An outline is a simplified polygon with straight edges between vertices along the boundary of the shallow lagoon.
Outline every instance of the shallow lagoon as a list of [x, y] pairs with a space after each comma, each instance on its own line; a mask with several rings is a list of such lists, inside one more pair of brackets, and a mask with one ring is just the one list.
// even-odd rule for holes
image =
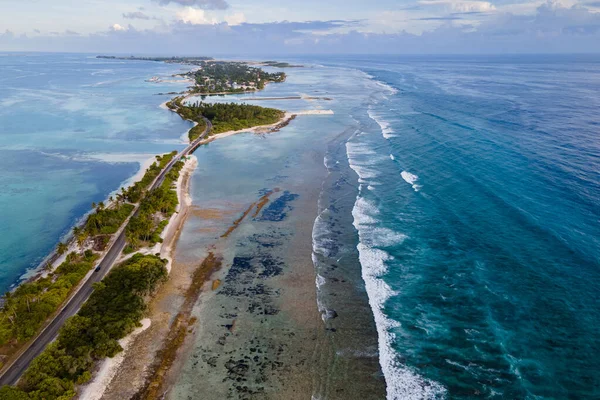
[[6, 291], [28, 268], [36, 267], [55, 245], [90, 208], [91, 203], [104, 200], [137, 172], [141, 164], [154, 155], [183, 147], [180, 137], [190, 126], [176, 115], [157, 107], [170, 96], [155, 96], [160, 92], [180, 91], [185, 89], [185, 83], [150, 83], [144, 81], [153, 76], [167, 78], [180, 70], [180, 66], [146, 62], [122, 62], [114, 60], [99, 60], [90, 55], [26, 54], [7, 53], [0, 58], [0, 186], [0, 269], [0, 292]]

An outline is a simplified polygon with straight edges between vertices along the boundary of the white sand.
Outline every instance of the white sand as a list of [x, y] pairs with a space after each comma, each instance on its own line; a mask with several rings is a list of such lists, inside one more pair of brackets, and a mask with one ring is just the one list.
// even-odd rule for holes
[[150, 319], [146, 318], [141, 321], [142, 326], [136, 329], [129, 335], [119, 341], [119, 343], [124, 350], [114, 357], [105, 359], [100, 365], [99, 369], [96, 373], [94, 378], [87, 384], [80, 388], [80, 399], [91, 400], [99, 400], [103, 395], [110, 382], [116, 374], [120, 365], [124, 361], [127, 350], [135, 337], [150, 327], [151, 323]]
[[307, 110], [296, 112], [293, 114], [300, 115], [334, 115], [334, 111], [332, 110], [328, 110], [314, 109], [312, 110]]

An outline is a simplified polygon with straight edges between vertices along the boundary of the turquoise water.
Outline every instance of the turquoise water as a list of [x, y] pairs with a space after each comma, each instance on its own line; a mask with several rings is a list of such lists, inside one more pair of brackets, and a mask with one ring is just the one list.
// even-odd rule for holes
[[330, 64], [353, 66], [367, 73], [386, 87], [385, 93], [374, 95], [365, 113], [355, 113], [359, 132], [347, 142], [347, 156], [359, 179], [359, 193], [353, 211], [354, 223], [360, 235], [359, 251], [365, 280], [379, 331], [380, 357], [391, 399], [444, 397], [460, 399], [475, 398], [600, 398], [600, 224], [600, 116], [600, 60], [596, 58], [385, 58], [328, 60]]
[[36, 267], [54, 246], [89, 209], [92, 202], [103, 201], [139, 170], [140, 164], [153, 155], [183, 147], [180, 137], [190, 126], [175, 115], [157, 107], [170, 96], [155, 96], [158, 92], [181, 91], [187, 85], [180, 83], [150, 83], [144, 81], [153, 76], [168, 78], [182, 67], [157, 63], [141, 62], [126, 63], [113, 60], [97, 60], [90, 55], [8, 54], [0, 54], [0, 185], [0, 293], [4, 291], [29, 268]]
[[[269, 85], [261, 96], [307, 95], [332, 97], [332, 101], [257, 101], [261, 104], [296, 111], [317, 107], [335, 110], [332, 118], [305, 117], [285, 131], [289, 142], [274, 138], [252, 152], [244, 150], [254, 141], [241, 137], [202, 150], [207, 163], [220, 163], [221, 180], [210, 182], [216, 190], [234, 192], [229, 187], [236, 184], [241, 197], [289, 178], [284, 165], [294, 162], [294, 142], [305, 150], [327, 148], [324, 167], [341, 180], [324, 186], [327, 196], [319, 210], [336, 218], [336, 226], [315, 223], [315, 255], [337, 261], [335, 273], [316, 263], [322, 308], [334, 305], [339, 317], [329, 323], [342, 335], [352, 309], [343, 310], [347, 293], [335, 293], [336, 276], [360, 267], [351, 257], [359, 259], [363, 280], [354, 281], [357, 293], [366, 288], [378, 331], [380, 360], [390, 399], [450, 398], [563, 399], [591, 399], [600, 398], [600, 147], [598, 110], [600, 106], [600, 60], [592, 57], [468, 58], [345, 57], [296, 60], [314, 65], [310, 68], [289, 71], [285, 85]], [[153, 94], [184, 89], [185, 84], [143, 82], [152, 75], [168, 76], [181, 67], [155, 63], [126, 63], [73, 55], [5, 55], [0, 56], [0, 246], [0, 290], [5, 290], [29, 267], [35, 266], [88, 209], [91, 202], [103, 200], [138, 170], [138, 163], [150, 155], [182, 147], [180, 137], [189, 126], [171, 113], [156, 108], [169, 97]], [[244, 178], [245, 164], [262, 166], [256, 177]], [[276, 160], [282, 166], [269, 171], [268, 160]], [[202, 161], [194, 179], [203, 179]], [[210, 200], [212, 194], [204, 192], [194, 197]], [[310, 131], [310, 143], [298, 139]], [[335, 198], [342, 187], [346, 197]]]

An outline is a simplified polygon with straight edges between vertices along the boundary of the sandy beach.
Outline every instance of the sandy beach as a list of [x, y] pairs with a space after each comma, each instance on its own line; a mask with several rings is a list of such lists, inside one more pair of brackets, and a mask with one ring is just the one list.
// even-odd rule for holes
[[[185, 164], [176, 183], [176, 190], [179, 200], [179, 204], [176, 211], [170, 219], [161, 236], [163, 243], [158, 243], [151, 248], [146, 248], [140, 249], [139, 253], [148, 254], [155, 254], [160, 253], [161, 257], [169, 260], [167, 267], [170, 273], [172, 266], [172, 259], [173, 247], [182, 227], [189, 208], [191, 204], [191, 199], [188, 192], [188, 185], [190, 176], [197, 164], [197, 158], [191, 155], [185, 162]], [[152, 326], [153, 318], [145, 318], [142, 322], [142, 326], [120, 341], [123, 351], [113, 358], [106, 359], [97, 366], [93, 380], [81, 388], [79, 398], [84, 399], [97, 399], [106, 398], [104, 395], [112, 381], [120, 371], [123, 363], [128, 360], [132, 353], [136, 338], [146, 331]], [[122, 256], [119, 261], [120, 263], [132, 255], [127, 256]]]

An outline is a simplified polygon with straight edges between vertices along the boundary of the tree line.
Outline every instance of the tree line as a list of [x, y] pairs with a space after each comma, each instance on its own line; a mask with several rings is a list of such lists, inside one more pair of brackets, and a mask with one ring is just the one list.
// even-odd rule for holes
[[184, 165], [184, 161], [179, 161], [174, 164], [161, 185], [149, 192], [141, 201], [137, 215], [131, 218], [126, 228], [126, 236], [128, 244], [125, 249], [125, 253], [130, 253], [144, 246], [151, 246], [162, 241], [160, 236], [179, 203], [177, 194], [174, 188], [174, 184], [179, 178], [180, 172]]
[[216, 134], [232, 130], [240, 130], [262, 125], [267, 125], [275, 123], [283, 117], [284, 112], [280, 110], [241, 103], [212, 103], [198, 102], [194, 104], [186, 106], [195, 114], [202, 115], [211, 121], [213, 127], [212, 134]]
[[145, 298], [155, 291], [160, 283], [167, 279], [166, 260], [152, 255], [135, 254], [132, 258], [115, 267], [102, 281], [94, 284], [94, 292], [76, 315], [68, 319], [64, 326], [60, 329], [57, 340], [47, 347], [31, 364], [25, 372], [17, 387], [7, 386], [0, 387], [0, 400], [18, 400], [25, 399], [46, 400], [55, 399], [66, 400], [76, 396], [75, 385], [85, 383], [90, 379], [95, 363], [107, 357], [112, 357], [123, 350], [117, 341], [126, 336], [138, 327], [146, 309]]
[[[92, 268], [100, 256], [90, 249], [80, 252], [70, 252], [65, 259], [56, 269], [37, 279], [20, 284], [14, 291], [5, 293], [0, 310], [0, 346], [5, 346], [9, 354], [35, 335], [47, 320], [69, 296], [72, 291]], [[127, 202], [140, 201], [153, 181], [178, 152], [175, 151], [161, 156], [156, 156], [156, 161], [146, 172], [143, 178], [128, 189], [124, 189], [112, 200], [110, 206], [105, 206], [103, 202], [91, 204], [95, 211], [88, 216], [84, 225], [73, 229], [73, 234], [79, 245], [83, 246], [86, 240], [91, 237], [97, 242], [100, 238], [105, 239], [104, 244], [109, 240], [111, 234], [116, 233], [125, 220], [131, 215], [135, 206]], [[167, 176], [159, 191], [150, 192], [151, 199], [141, 205], [144, 217], [156, 209], [170, 216], [177, 205], [177, 197], [175, 192], [167, 190], [178, 177], [184, 163], [177, 163]], [[151, 237], [157, 238], [166, 224], [162, 222], [162, 227], [152, 226]], [[57, 253], [63, 256], [68, 250], [68, 244], [59, 242]], [[136, 228], [135, 232], [138, 237], [147, 237], [140, 230]]]
[[0, 313], [0, 345], [22, 343], [34, 336], [49, 316], [53, 314], [66, 299], [74, 288], [93, 266], [98, 256], [88, 249], [83, 254], [71, 253], [67, 256], [65, 261], [53, 272], [49, 273], [46, 277], [21, 284], [12, 292], [7, 292], [4, 297], [4, 303]]

